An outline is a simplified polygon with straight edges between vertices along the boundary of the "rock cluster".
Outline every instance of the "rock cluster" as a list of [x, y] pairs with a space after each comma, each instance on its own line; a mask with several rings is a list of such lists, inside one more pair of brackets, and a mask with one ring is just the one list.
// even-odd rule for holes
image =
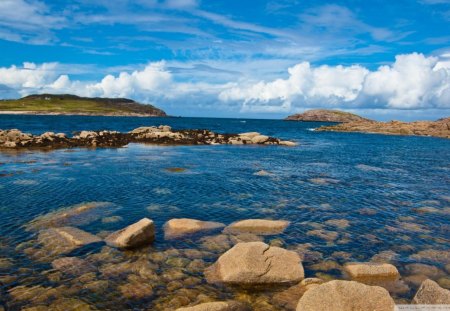
[[0, 130], [0, 148], [63, 148], [86, 147], [121, 147], [131, 143], [143, 143], [173, 145], [216, 145], [223, 144], [242, 145], [247, 144], [296, 146], [296, 143], [289, 141], [284, 141], [276, 138], [263, 135], [255, 132], [239, 134], [221, 134], [206, 130], [174, 130], [169, 126], [161, 126], [141, 127], [133, 130], [127, 133], [122, 133], [115, 131], [82, 131], [76, 134], [72, 137], [68, 137], [63, 133], [59, 133], [47, 132], [40, 135], [33, 135], [28, 133], [24, 133], [16, 129], [4, 130]]
[[435, 121], [427, 121], [405, 122], [397, 121], [383, 122], [379, 122], [367, 120], [363, 121], [357, 121], [330, 126], [321, 127], [316, 131], [326, 131], [349, 132], [378, 133], [382, 134], [401, 135], [431, 136], [445, 138], [450, 138], [450, 118], [445, 118]]

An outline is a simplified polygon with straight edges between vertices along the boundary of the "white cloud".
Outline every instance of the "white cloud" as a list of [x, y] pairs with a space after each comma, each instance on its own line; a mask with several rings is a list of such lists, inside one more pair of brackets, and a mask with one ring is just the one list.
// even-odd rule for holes
[[307, 62], [303, 62], [288, 69], [289, 78], [267, 82], [263, 81], [251, 84], [241, 82], [220, 93], [219, 98], [224, 101], [233, 101], [240, 100], [260, 108], [262, 112], [268, 104], [272, 106], [278, 102], [281, 111], [286, 106], [286, 102], [292, 103], [293, 107], [312, 106], [351, 108], [356, 107], [371, 107], [405, 109], [412, 109], [440, 107], [450, 107], [449, 97], [450, 91], [450, 68], [445, 62], [440, 62], [434, 57], [426, 57], [422, 54], [413, 53], [405, 55], [399, 55], [392, 66], [381, 66], [375, 71], [371, 71], [361, 66], [322, 66], [314, 68]]
[[[288, 69], [286, 78], [274, 78], [268, 81], [259, 81], [247, 71], [245, 73], [229, 71], [219, 74], [227, 68], [222, 64], [215, 67], [202, 66], [203, 70], [194, 70], [195, 65], [184, 64], [184, 69], [179, 62], [169, 63], [163, 61], [146, 64], [141, 70], [120, 69], [119, 73], [109, 74], [96, 81], [72, 80], [69, 76], [68, 65], [53, 63], [36, 64], [27, 62], [21, 67], [12, 66], [0, 69], [0, 86], [6, 89], [8, 94], [12, 94], [11, 89], [24, 96], [33, 93], [71, 93], [83, 96], [116, 97], [128, 97], [144, 102], [151, 102], [162, 107], [171, 107], [174, 115], [179, 110], [189, 110], [193, 115], [197, 108], [200, 113], [207, 109], [215, 113], [223, 111], [256, 115], [258, 113], [270, 114], [295, 112], [308, 107], [332, 108], [350, 110], [417, 110], [450, 109], [450, 65], [448, 55], [443, 54], [440, 58], [415, 53], [397, 56], [393, 65], [384, 65], [372, 71], [360, 65], [344, 66], [314, 66], [306, 61], [293, 66]], [[276, 72], [270, 72], [267, 76], [273, 77]]]
[[30, 0], [0, 0], [0, 27], [3, 28], [0, 34], [0, 38], [2, 39], [21, 42], [24, 41], [31, 43], [43, 43], [48, 41], [52, 38], [51, 30], [64, 28], [66, 22], [65, 18], [52, 13], [43, 2]]

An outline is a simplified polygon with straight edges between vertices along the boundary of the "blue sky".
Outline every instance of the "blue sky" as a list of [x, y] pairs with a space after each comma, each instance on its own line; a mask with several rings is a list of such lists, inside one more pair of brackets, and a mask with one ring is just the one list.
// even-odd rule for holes
[[379, 119], [431, 119], [450, 115], [450, 0], [342, 1], [254, 0], [250, 1], [212, 0], [52, 0], [0, 0], [0, 97], [7, 98], [45, 92], [108, 97], [128, 97], [155, 105], [174, 115], [279, 118], [291, 113], [313, 108], [343, 109]]

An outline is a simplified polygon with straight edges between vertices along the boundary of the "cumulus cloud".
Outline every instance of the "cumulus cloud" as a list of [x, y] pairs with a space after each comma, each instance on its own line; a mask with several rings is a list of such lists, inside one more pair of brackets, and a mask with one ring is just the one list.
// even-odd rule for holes
[[224, 110], [249, 114], [264, 113], [269, 114], [294, 112], [308, 107], [369, 110], [389, 110], [450, 109], [450, 55], [444, 54], [439, 57], [427, 57], [422, 54], [397, 55], [394, 64], [381, 66], [375, 70], [370, 70], [360, 65], [344, 66], [314, 66], [307, 62], [302, 62], [287, 69], [287, 78], [276, 78], [270, 81], [260, 81], [237, 72], [228, 72], [225, 80], [215, 80], [216, 69], [208, 76], [203, 72], [196, 75], [195, 71], [189, 71], [188, 75], [182, 70], [171, 70], [177, 67], [163, 61], [150, 63], [140, 70], [123, 71], [113, 75], [109, 74], [96, 81], [72, 80], [66, 72], [67, 66], [56, 63], [46, 63], [42, 64], [24, 63], [22, 67], [13, 66], [0, 68], [0, 86], [5, 89], [1, 93], [12, 94], [12, 89], [22, 95], [47, 92], [52, 93], [71, 93], [83, 96], [116, 97], [127, 97], [161, 106], [170, 106], [175, 111], [195, 107], [200, 110], [209, 109], [213, 111]]
[[422, 54], [413, 53], [405, 55], [398, 55], [395, 62], [391, 65], [381, 66], [376, 71], [371, 71], [361, 66], [321, 66], [314, 68], [307, 62], [303, 62], [288, 69], [288, 78], [267, 82], [261, 81], [253, 84], [237, 83], [232, 87], [220, 93], [219, 98], [224, 101], [232, 101], [241, 100], [248, 105], [261, 106], [264, 110], [266, 105], [274, 106], [278, 101], [281, 111], [286, 105], [286, 101], [297, 107], [319, 105], [323, 107], [332, 106], [344, 108], [367, 107], [405, 109], [438, 108], [449, 108], [450, 104], [448, 100], [450, 91], [450, 69], [445, 62], [441, 62], [435, 57], [426, 57]]

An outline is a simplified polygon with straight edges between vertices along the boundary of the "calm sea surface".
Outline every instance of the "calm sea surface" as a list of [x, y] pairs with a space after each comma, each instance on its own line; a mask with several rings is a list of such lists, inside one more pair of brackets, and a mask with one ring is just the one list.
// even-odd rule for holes
[[[450, 207], [450, 140], [424, 137], [406, 137], [365, 134], [312, 132], [322, 123], [285, 122], [276, 120], [51, 116], [18, 116], [0, 115], [0, 129], [16, 128], [36, 134], [48, 131], [70, 133], [74, 131], [103, 129], [128, 131], [140, 126], [167, 124], [176, 129], [201, 128], [226, 133], [257, 131], [263, 134], [298, 142], [298, 147], [262, 146], [157, 146], [134, 144], [118, 149], [83, 149], [0, 153], [0, 302], [12, 311], [33, 306], [79, 306], [108, 310], [169, 310], [197, 300], [237, 299], [251, 302], [256, 310], [283, 310], [273, 298], [277, 291], [271, 289], [255, 292], [206, 284], [202, 276], [202, 266], [208, 266], [233, 243], [232, 239], [217, 232], [208, 235], [170, 241], [164, 240], [162, 225], [171, 218], [191, 218], [229, 223], [240, 219], [257, 218], [290, 220], [291, 224], [283, 234], [263, 237], [265, 242], [299, 251], [305, 255], [304, 265], [307, 277], [345, 278], [340, 265], [352, 261], [368, 261], [379, 257], [396, 265], [403, 277], [403, 283], [390, 292], [399, 301], [412, 298], [423, 271], [411, 268], [412, 263], [427, 264], [429, 277], [438, 281], [443, 287], [450, 287], [449, 267]], [[38, 234], [23, 227], [37, 216], [85, 202], [113, 202], [113, 213], [104, 216], [121, 216], [111, 219], [100, 218], [76, 226], [101, 237], [147, 216], [156, 222], [157, 238], [152, 247], [132, 252], [116, 252], [102, 244], [76, 250], [69, 254], [89, 261], [98, 269], [93, 272], [72, 276], [53, 270], [50, 259], [39, 253]], [[153, 277], [149, 277], [132, 263], [146, 261]], [[167, 171], [174, 167], [187, 169], [180, 173]], [[262, 170], [269, 172], [265, 176], [254, 175]], [[198, 256], [192, 255], [191, 249], [200, 251]], [[151, 284], [150, 288], [141, 288], [142, 284]]]

